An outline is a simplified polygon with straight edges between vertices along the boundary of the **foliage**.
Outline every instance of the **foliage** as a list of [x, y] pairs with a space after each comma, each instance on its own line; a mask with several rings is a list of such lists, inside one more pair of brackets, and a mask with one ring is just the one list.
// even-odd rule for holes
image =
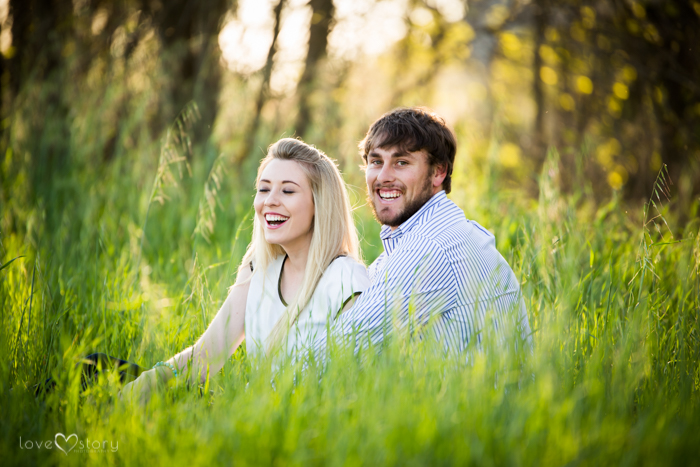
[[[134, 192], [135, 180], [116, 172], [88, 197], [84, 197], [58, 231], [3, 234], [0, 299], [3, 312], [0, 345], [4, 354], [0, 392], [3, 415], [0, 443], [5, 464], [52, 463], [206, 464], [211, 462], [249, 464], [455, 464], [563, 464], [572, 462], [616, 464], [683, 464], [694, 458], [698, 439], [699, 356], [700, 224], [678, 226], [664, 203], [665, 183], [660, 179], [653, 198], [641, 212], [614, 199], [597, 210], [579, 189], [572, 197], [558, 191], [558, 155], [552, 151], [540, 180], [541, 199], [534, 205], [514, 192], [488, 192], [486, 182], [477, 187], [478, 195], [468, 195], [464, 174], [456, 174], [453, 197], [468, 213], [495, 232], [502, 252], [520, 276], [534, 334], [533, 355], [484, 339], [484, 345], [456, 358], [442, 358], [421, 342], [396, 338], [378, 353], [359, 358], [337, 348], [325, 367], [312, 363], [306, 372], [291, 364], [272, 374], [269, 363], [249, 361], [241, 350], [199, 390], [179, 386], [163, 389], [145, 409], [126, 406], [114, 398], [119, 387], [113, 374], [81, 396], [75, 364], [87, 353], [100, 351], [148, 366], [188, 346], [201, 334], [224, 299], [250, 233], [250, 198], [242, 193], [234, 176], [220, 178], [217, 203], [207, 205], [219, 161], [192, 164], [192, 183], [158, 187], [169, 192], [163, 204], [144, 203], [151, 191]], [[80, 440], [107, 441], [106, 452], [69, 452], [21, 448], [18, 440], [53, 440], [56, 433], [77, 433]], [[33, 398], [30, 387], [50, 374], [57, 378], [59, 388], [45, 400]], [[370, 260], [380, 252], [375, 233], [364, 236], [364, 251]], [[202, 232], [202, 215], [210, 225], [210, 242], [193, 242], [192, 233]], [[356, 212], [363, 225], [373, 223], [365, 206]], [[123, 193], [132, 193], [131, 207], [118, 208]], [[139, 275], [134, 260], [145, 237]], [[65, 239], [74, 224], [82, 226], [75, 237]], [[218, 211], [215, 218], [201, 209], [202, 203]], [[142, 216], [150, 206], [148, 224]]]
[[[212, 0], [181, 24], [173, 14], [193, 2], [50, 2], [10, 2], [12, 47], [2, 49], [2, 124], [0, 128], [0, 348], [0, 451], [4, 464], [207, 464], [211, 462], [249, 464], [685, 464], [696, 460], [700, 434], [700, 244], [697, 190], [697, 136], [694, 87], [665, 114], [668, 72], [652, 60], [648, 70], [632, 59], [661, 54], [675, 43], [630, 33], [628, 18], [644, 29], [670, 18], [692, 27], [696, 16], [663, 15], [654, 2], [616, 2], [603, 14], [585, 2], [473, 1], [463, 15], [449, 15], [442, 2], [407, 2], [404, 37], [381, 55], [348, 60], [313, 48], [296, 93], [272, 90], [278, 58], [273, 41], [263, 70], [245, 74], [219, 68], [215, 33], [229, 4]], [[273, 374], [268, 362], [252, 362], [242, 349], [200, 388], [165, 387], [148, 407], [133, 409], [115, 399], [119, 386], [111, 374], [82, 396], [75, 364], [95, 350], [149, 367], [194, 343], [223, 302], [251, 234], [252, 183], [265, 146], [304, 127], [304, 138], [337, 159], [350, 190], [365, 258], [371, 261], [380, 253], [379, 228], [367, 206], [355, 147], [370, 122], [393, 105], [431, 105], [449, 121], [460, 142], [450, 197], [471, 217], [495, 233], [499, 249], [520, 278], [534, 334], [533, 353], [516, 352], [514, 343], [489, 342], [458, 357], [435, 355], [426, 343], [403, 338], [390, 339], [380, 353], [356, 356], [337, 349], [325, 366], [313, 361], [305, 371], [292, 362]], [[108, 441], [107, 452], [84, 453], [21, 447], [19, 440], [53, 440], [57, 433]], [[319, 9], [314, 35], [326, 45], [342, 3], [318, 0], [307, 7]], [[677, 157], [662, 156], [657, 124], [688, 123], [670, 145], [689, 144]], [[30, 388], [50, 375], [59, 382], [55, 393], [37, 400]], [[634, 166], [648, 168], [652, 178], [637, 184], [648, 201], [637, 201]], [[278, 31], [292, 1], [276, 5]], [[697, 38], [693, 29], [675, 40], [681, 48]], [[549, 6], [549, 16], [535, 16], [536, 5]], [[601, 54], [602, 34], [615, 53]], [[634, 104], [655, 112], [636, 113]], [[550, 141], [536, 132], [549, 128]]]

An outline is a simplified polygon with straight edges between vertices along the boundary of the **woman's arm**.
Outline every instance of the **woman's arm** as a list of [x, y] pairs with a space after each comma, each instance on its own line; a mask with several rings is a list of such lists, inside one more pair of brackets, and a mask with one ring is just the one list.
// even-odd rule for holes
[[214, 374], [220, 370], [228, 359], [242, 342], [245, 336], [245, 311], [250, 277], [253, 273], [245, 267], [240, 270], [235, 284], [221, 308], [199, 340], [192, 346], [179, 353], [166, 362], [175, 366], [179, 374], [186, 375], [189, 363], [193, 363], [192, 375], [199, 373], [199, 382], [205, 382], [207, 374], [207, 365], [210, 374]]
[[[179, 353], [167, 361], [178, 370], [178, 375], [187, 375], [188, 365], [192, 363], [192, 375], [197, 375], [200, 382], [206, 379], [208, 365], [209, 373], [213, 374], [219, 371], [243, 340], [245, 336], [245, 311], [250, 277], [253, 273], [246, 267], [240, 269], [236, 282], [224, 303], [204, 333], [195, 344]], [[144, 372], [134, 381], [126, 385], [122, 392], [131, 394], [135, 397], [143, 401], [148, 399], [152, 387], [158, 382], [165, 382], [175, 376], [168, 367], [159, 367]]]

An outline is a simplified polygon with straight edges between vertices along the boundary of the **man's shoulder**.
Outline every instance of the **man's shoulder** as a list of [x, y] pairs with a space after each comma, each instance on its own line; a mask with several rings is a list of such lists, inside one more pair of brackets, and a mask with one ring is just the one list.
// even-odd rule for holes
[[383, 264], [386, 258], [386, 252], [382, 252], [370, 265], [368, 268], [368, 275], [370, 279], [370, 280], [374, 280], [377, 270], [378, 267]]
[[458, 271], [470, 271], [486, 264], [488, 269], [499, 268], [503, 267], [504, 260], [496, 247], [495, 236], [477, 222], [466, 218], [460, 208], [461, 217], [453, 216], [444, 224], [433, 223], [429, 226], [424, 225], [404, 237], [395, 250], [403, 250], [405, 254], [423, 257], [427, 255], [434, 268], [451, 268], [456, 275]]
[[414, 225], [411, 229], [405, 232], [391, 254], [382, 253], [372, 265], [370, 269], [382, 264], [387, 258], [398, 253], [402, 256], [407, 253], [412, 256], [429, 254], [435, 261], [460, 262], [478, 256], [494, 254], [496, 252], [494, 235], [476, 221], [467, 219], [464, 211], [451, 200], [443, 196], [438, 203], [431, 207], [431, 211], [424, 217], [422, 222]]
[[435, 249], [449, 249], [453, 244], [481, 242], [494, 242], [495, 236], [477, 222], [466, 218], [464, 211], [446, 197], [434, 214], [424, 223], [407, 233], [401, 246], [405, 248], [423, 247]]

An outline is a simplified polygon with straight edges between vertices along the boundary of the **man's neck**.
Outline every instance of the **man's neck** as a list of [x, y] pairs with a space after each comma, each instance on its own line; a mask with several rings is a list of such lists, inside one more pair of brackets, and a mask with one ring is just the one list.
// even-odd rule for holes
[[[437, 194], [443, 190], [442, 186], [438, 186], [440, 187], [435, 187], [433, 188], [433, 192], [431, 196], [426, 202], [419, 210], [426, 204]], [[399, 226], [389, 226], [392, 232], [396, 230]], [[413, 215], [415, 216], [418, 212], [417, 212]], [[412, 215], [411, 218], [413, 217]]]

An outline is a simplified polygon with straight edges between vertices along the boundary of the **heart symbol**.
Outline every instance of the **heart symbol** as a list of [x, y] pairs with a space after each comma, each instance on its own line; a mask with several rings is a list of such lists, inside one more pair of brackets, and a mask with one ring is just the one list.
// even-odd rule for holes
[[[66, 454], [72, 450], [77, 444], [78, 442], [78, 437], [76, 433], [72, 434], [67, 437], [63, 434], [58, 432], [55, 436], [54, 444]], [[68, 440], [69, 440], [74, 437], [75, 437], [75, 441], [72, 446], [66, 449], [59, 445], [58, 440], [59, 436], [63, 438], [64, 442], [68, 445]]]

